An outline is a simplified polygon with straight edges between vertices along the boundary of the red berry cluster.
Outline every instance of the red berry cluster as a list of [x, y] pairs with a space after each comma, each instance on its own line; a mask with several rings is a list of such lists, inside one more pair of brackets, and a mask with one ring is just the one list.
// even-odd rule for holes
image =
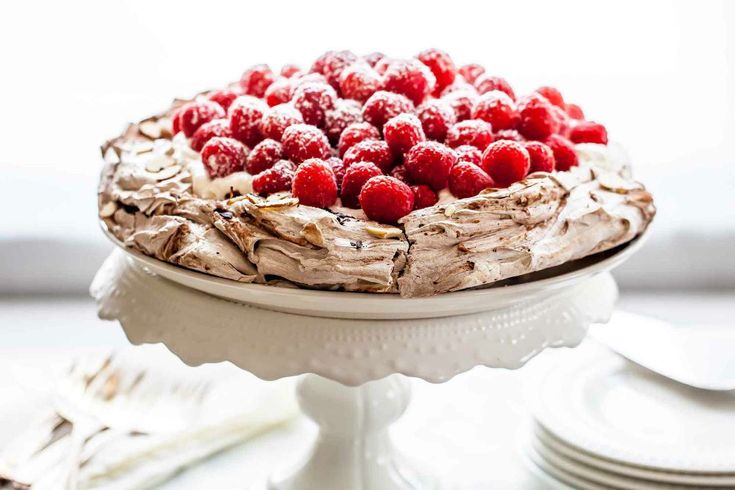
[[343, 206], [362, 209], [370, 219], [392, 224], [413, 210], [435, 205], [440, 191], [446, 188], [457, 198], [472, 197], [488, 187], [506, 187], [525, 178], [528, 173], [562, 171], [578, 165], [574, 143], [608, 143], [604, 125], [585, 120], [581, 107], [566, 102], [557, 88], [543, 86], [530, 95], [518, 97], [506, 79], [491, 74], [478, 64], [457, 66], [448, 54], [431, 48], [410, 59], [391, 59], [378, 52], [360, 57], [349, 51], [329, 51], [318, 58], [307, 71], [291, 64], [274, 73], [267, 65], [255, 65], [246, 71], [239, 82], [225, 89], [211, 92], [179, 108], [173, 116], [173, 132], [184, 132], [194, 150], [200, 151], [205, 168], [211, 177], [222, 177], [241, 170], [253, 174], [253, 189], [261, 195], [289, 191], [305, 205], [328, 208], [340, 199]]

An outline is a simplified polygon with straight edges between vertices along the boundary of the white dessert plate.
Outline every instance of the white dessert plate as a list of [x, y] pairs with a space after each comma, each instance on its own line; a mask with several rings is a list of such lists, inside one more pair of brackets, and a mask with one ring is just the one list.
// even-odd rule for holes
[[603, 459], [582, 451], [578, 448], [566, 444], [548, 432], [541, 425], [536, 425], [533, 432], [533, 439], [536, 443], [537, 452], [542, 455], [550, 452], [564, 459], [569, 460], [569, 464], [575, 464], [588, 467], [607, 473], [659, 483], [703, 487], [726, 487], [731, 488], [735, 487], [735, 474], [706, 474], [660, 471], [638, 466], [626, 465], [615, 461]]
[[598, 457], [624, 464], [662, 471], [674, 472], [735, 474], [735, 393], [706, 391], [684, 386], [628, 361], [601, 347], [560, 365], [546, 376], [539, 390], [534, 409], [534, 417], [547, 431], [566, 444]]
[[177, 283], [221, 298], [282, 312], [321, 317], [369, 319], [402, 319], [435, 318], [475, 313], [502, 308], [524, 301], [529, 301], [547, 296], [555, 291], [572, 286], [595, 275], [612, 269], [626, 260], [640, 248], [647, 237], [648, 233], [612, 250], [519, 278], [510, 279], [492, 287], [448, 293], [422, 298], [403, 298], [396, 294], [384, 294], [313, 290], [244, 283], [217, 277], [176, 266], [145, 255], [126, 246], [109, 232], [103, 222], [100, 222], [104, 232], [113, 243], [122, 249], [137, 263], [152, 272]]

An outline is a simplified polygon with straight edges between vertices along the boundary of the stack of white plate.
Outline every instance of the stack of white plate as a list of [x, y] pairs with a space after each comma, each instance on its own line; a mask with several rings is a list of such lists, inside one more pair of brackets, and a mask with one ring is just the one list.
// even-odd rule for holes
[[534, 409], [534, 422], [526, 449], [533, 463], [548, 474], [576, 489], [646, 489], [735, 488], [735, 393], [703, 391], [676, 383], [635, 365], [600, 347], [596, 347], [585, 354], [556, 368], [543, 380]]

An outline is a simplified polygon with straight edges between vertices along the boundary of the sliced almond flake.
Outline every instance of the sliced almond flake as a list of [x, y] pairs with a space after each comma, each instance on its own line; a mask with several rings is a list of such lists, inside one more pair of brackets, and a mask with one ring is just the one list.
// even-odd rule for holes
[[153, 141], [138, 141], [132, 146], [131, 152], [135, 154], [142, 154], [147, 153], [153, 151], [154, 147]]
[[109, 201], [103, 205], [100, 209], [99, 214], [101, 218], [107, 218], [113, 215], [118, 208], [117, 203], [113, 201]]
[[385, 227], [371, 226], [369, 225], [364, 228], [371, 235], [381, 239], [390, 238], [399, 238], [403, 236], [403, 233], [401, 229], [392, 227]]
[[159, 181], [166, 180], [175, 176], [181, 171], [182, 167], [178, 165], [175, 165], [167, 167], [154, 175], [155, 179]]
[[113, 147], [109, 147], [105, 152], [104, 157], [103, 157], [105, 162], [109, 164], [119, 164], [120, 160], [119, 156], [117, 152]]
[[158, 121], [152, 120], [147, 120], [149, 121], [144, 121], [139, 124], [139, 131], [146, 136], [154, 140], [160, 138], [162, 135], [162, 129]]

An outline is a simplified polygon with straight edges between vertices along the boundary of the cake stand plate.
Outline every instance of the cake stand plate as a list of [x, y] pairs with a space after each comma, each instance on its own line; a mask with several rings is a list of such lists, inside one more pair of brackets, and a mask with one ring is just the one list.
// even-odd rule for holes
[[[404, 375], [441, 383], [477, 365], [500, 368], [518, 368], [547, 347], [575, 346], [582, 340], [590, 323], [608, 321], [618, 292], [608, 270], [629, 255], [630, 246], [620, 249], [604, 260], [569, 273], [563, 280], [543, 279], [536, 286], [529, 283], [451, 294], [421, 300], [403, 299], [397, 296], [318, 291], [240, 284], [186, 271], [122, 250], [115, 250], [98, 272], [91, 288], [101, 318], [119, 321], [132, 344], [163, 343], [188, 365], [229, 361], [265, 380], [304, 374], [297, 388], [302, 411], [321, 427], [312, 450], [297, 469], [271, 477], [263, 487], [269, 490], [388, 490], [432, 488], [429, 469], [410, 470], [393, 448], [387, 428], [402, 415], [410, 400], [410, 384]], [[233, 290], [250, 305], [222, 298], [224, 289]], [[393, 315], [399, 319], [373, 320]], [[182, 280], [195, 277], [196, 284]]]

